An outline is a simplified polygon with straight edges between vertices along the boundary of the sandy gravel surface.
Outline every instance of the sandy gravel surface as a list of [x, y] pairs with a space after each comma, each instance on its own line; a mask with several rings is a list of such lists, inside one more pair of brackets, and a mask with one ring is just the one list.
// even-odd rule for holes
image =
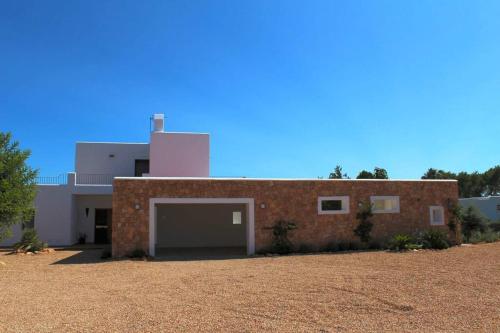
[[0, 252], [0, 281], [0, 332], [142, 332], [175, 331], [259, 331], [348, 332], [353, 331], [442, 332], [473, 331], [500, 332], [500, 243], [453, 248], [443, 251], [425, 251], [399, 254], [379, 252], [293, 256], [283, 257], [194, 261], [120, 261], [102, 262], [98, 260], [100, 251], [59, 251], [55, 253], [35, 256], [14, 256]]

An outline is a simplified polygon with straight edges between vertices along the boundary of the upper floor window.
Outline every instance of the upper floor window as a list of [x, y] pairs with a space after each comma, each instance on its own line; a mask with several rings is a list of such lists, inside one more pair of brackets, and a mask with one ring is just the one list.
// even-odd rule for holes
[[330, 196], [328, 197], [318, 197], [318, 214], [349, 214], [349, 196]]
[[372, 205], [372, 209], [373, 213], [399, 213], [400, 211], [399, 196], [371, 196], [370, 200]]
[[145, 174], [148, 174], [149, 172], [149, 160], [140, 159], [136, 159], [135, 162], [135, 167], [134, 176], [137, 177], [142, 177], [144, 173]]
[[433, 225], [444, 225], [444, 210], [442, 206], [430, 206], [430, 224]]

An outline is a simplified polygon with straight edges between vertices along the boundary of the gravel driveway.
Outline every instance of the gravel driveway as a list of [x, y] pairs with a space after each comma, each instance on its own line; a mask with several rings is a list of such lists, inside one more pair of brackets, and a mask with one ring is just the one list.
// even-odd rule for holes
[[312, 332], [389, 331], [450, 332], [473, 331], [500, 332], [500, 243], [457, 247], [448, 250], [401, 253], [372, 252], [307, 255], [218, 260], [156, 261], [100, 261], [100, 250], [74, 251], [58, 251], [54, 253], [28, 256], [9, 255], [0, 251], [0, 301], [0, 332], [147, 332], [170, 331], [295, 331]]

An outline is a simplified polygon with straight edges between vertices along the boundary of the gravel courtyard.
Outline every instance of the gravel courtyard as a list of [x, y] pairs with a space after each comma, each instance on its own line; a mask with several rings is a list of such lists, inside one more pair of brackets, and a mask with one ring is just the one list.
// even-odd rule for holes
[[472, 331], [500, 332], [500, 243], [457, 247], [448, 250], [401, 253], [374, 252], [307, 255], [218, 260], [164, 261], [100, 261], [100, 250], [74, 251], [58, 251], [48, 254], [28, 256], [9, 255], [0, 251], [0, 332], [147, 332], [170, 331], [299, 331], [307, 332], [396, 331], [442, 332]]

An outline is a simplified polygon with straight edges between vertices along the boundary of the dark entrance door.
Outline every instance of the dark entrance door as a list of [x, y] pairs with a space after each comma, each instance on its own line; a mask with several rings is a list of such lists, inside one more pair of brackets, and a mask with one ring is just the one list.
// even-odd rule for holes
[[112, 210], [110, 209], [95, 209], [95, 223], [94, 244], [107, 244], [111, 241]]
[[145, 173], [149, 173], [149, 160], [135, 160], [135, 171], [134, 176], [137, 177], [142, 177], [142, 174]]

